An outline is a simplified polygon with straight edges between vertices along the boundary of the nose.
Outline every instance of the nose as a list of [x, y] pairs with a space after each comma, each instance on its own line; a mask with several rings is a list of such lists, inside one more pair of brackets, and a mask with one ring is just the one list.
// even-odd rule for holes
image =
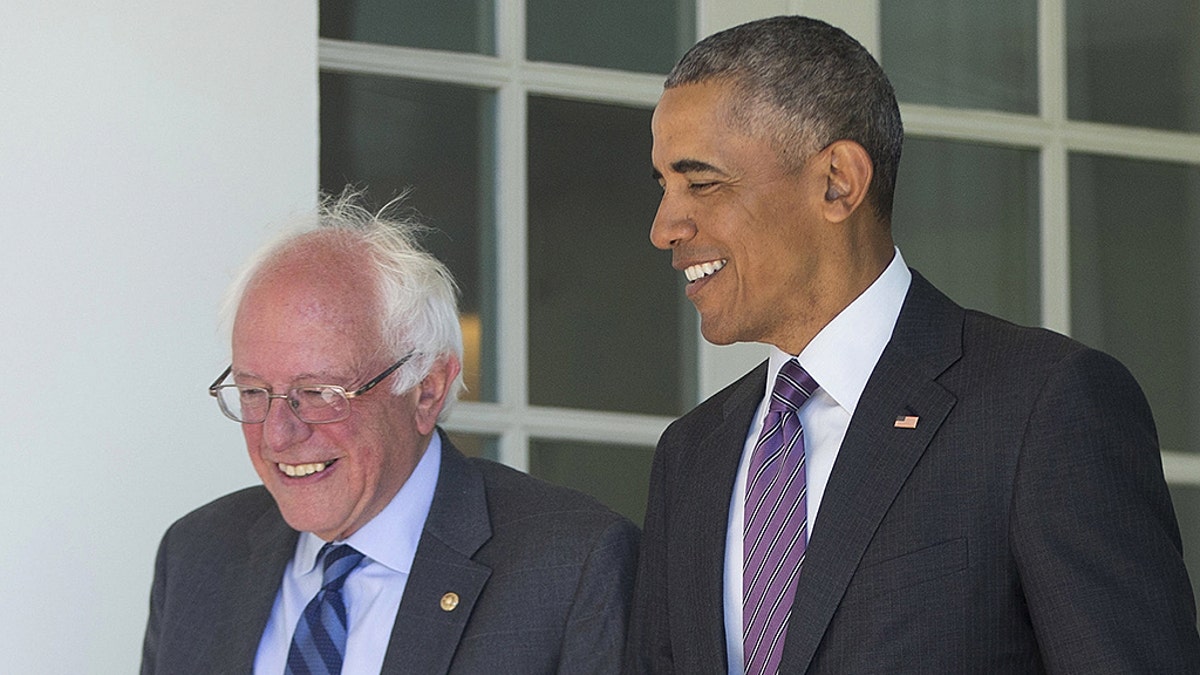
[[306, 439], [312, 432], [310, 425], [299, 419], [291, 408], [287, 397], [281, 397], [277, 400], [272, 399], [266, 418], [262, 423], [262, 438], [265, 445], [273, 452], [283, 452], [288, 448]]
[[664, 191], [650, 231], [650, 239], [654, 246], [663, 250], [671, 250], [681, 242], [693, 236], [695, 232], [695, 223], [687, 213], [680, 200], [673, 196], [670, 191]]

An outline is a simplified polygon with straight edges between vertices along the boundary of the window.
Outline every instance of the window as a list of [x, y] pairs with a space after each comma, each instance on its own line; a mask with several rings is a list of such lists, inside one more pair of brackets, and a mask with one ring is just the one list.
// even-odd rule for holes
[[907, 256], [961, 302], [1024, 323], [1040, 323], [1114, 354], [1134, 371], [1154, 407], [1171, 482], [1200, 484], [1200, 445], [1194, 441], [1200, 384], [1200, 353], [1192, 345], [1200, 309], [1195, 282], [1200, 269], [1200, 89], [1193, 67], [1200, 62], [1200, 9], [1190, 0], [1156, 0], [1140, 10], [1148, 21], [1128, 22], [1126, 5], [1116, 2], [1027, 0], [968, 10], [949, 0], [921, 0], [918, 7], [879, 3], [880, 58], [896, 85], [909, 136], [898, 189], [896, 237]]
[[1200, 134], [1200, 10], [1194, 0], [1146, 0], [1131, 22], [1126, 4], [1111, 0], [1034, 0], [968, 5], [951, 0], [857, 3], [751, 0], [735, 3], [613, 1], [609, 3], [456, 1], [419, 3], [322, 3], [322, 182], [326, 190], [361, 182], [380, 201], [411, 185], [410, 203], [442, 231], [429, 245], [448, 261], [463, 286], [472, 393], [447, 426], [475, 451], [564, 483], [581, 486], [638, 518], [645, 489], [641, 471], [664, 424], [762, 359], [758, 346], [713, 347], [699, 341], [694, 314], [664, 256], [645, 242], [657, 195], [648, 178], [648, 119], [665, 71], [695, 38], [746, 20], [787, 12], [811, 12], [849, 30], [876, 54], [896, 86], [908, 134], [895, 211], [895, 235], [907, 259], [960, 302], [1007, 318], [1064, 332], [1117, 356], [1135, 372], [1154, 408], [1194, 580], [1200, 581], [1200, 445], [1200, 340]]
[[664, 426], [696, 403], [697, 327], [693, 309], [682, 297], [682, 279], [647, 239], [660, 191], [649, 175], [650, 117], [666, 71], [695, 37], [691, 2], [492, 2], [477, 0], [386, 2], [321, 2], [321, 188], [330, 193], [355, 184], [376, 207], [404, 193], [404, 205], [436, 229], [423, 243], [449, 266], [461, 285], [467, 393], [445, 426], [466, 453], [489, 456], [542, 477], [589, 491], [640, 523], [653, 447]]
[[896, 87], [908, 133], [898, 192], [896, 236], [905, 256], [960, 302], [1021, 322], [1045, 325], [1115, 355], [1133, 371], [1152, 405], [1193, 582], [1200, 582], [1200, 375], [1200, 198], [1200, 45], [1200, 6], [1193, 0], [1149, 0], [1131, 21], [1128, 4], [1112, 0], [1024, 0], [967, 7], [952, 0], [920, 0], [915, 3], [878, 3], [879, 56]]

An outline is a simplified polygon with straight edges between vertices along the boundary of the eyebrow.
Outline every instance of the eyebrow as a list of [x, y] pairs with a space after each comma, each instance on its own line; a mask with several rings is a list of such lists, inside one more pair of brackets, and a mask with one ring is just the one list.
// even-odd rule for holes
[[[342, 375], [328, 372], [324, 373], [305, 372], [293, 376], [289, 386], [307, 386], [313, 384], [329, 384], [334, 381], [346, 378]], [[231, 376], [236, 380], [238, 378], [247, 379], [263, 383], [264, 387], [269, 388], [266, 379], [254, 373], [239, 371], [235, 369], [231, 369]]]
[[[683, 174], [709, 172], [718, 174], [724, 176], [725, 172], [710, 164], [699, 160], [689, 159], [681, 159], [671, 164], [670, 167], [673, 172]], [[656, 169], [652, 169], [652, 178], [656, 181], [661, 180], [663, 176], [661, 172]]]

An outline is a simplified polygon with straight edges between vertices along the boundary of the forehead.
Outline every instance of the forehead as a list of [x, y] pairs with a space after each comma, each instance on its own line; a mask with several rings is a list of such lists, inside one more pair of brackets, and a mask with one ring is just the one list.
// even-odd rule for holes
[[303, 254], [286, 254], [263, 268], [248, 285], [237, 310], [233, 328], [233, 345], [235, 360], [241, 355], [258, 360], [264, 357], [302, 361], [331, 363], [338, 361], [364, 359], [380, 349], [382, 342], [378, 295], [374, 281], [362, 259], [338, 255], [314, 256], [307, 252]]
[[681, 85], [664, 91], [656, 108], [652, 122], [653, 143], [651, 161], [656, 175], [704, 173], [713, 173], [733, 177], [747, 177], [778, 173], [786, 170], [776, 136], [767, 132], [763, 125], [743, 119], [745, 112], [739, 114], [736, 103], [741, 91], [733, 84], [726, 81], [717, 80], [694, 84]]
[[720, 156], [730, 157], [752, 147], [756, 152], [773, 145], [772, 139], [754, 131], [737, 106], [739, 91], [733, 83], [723, 80], [713, 80], [700, 83], [682, 85], [665, 90], [656, 106], [652, 120], [652, 162], [657, 170], [666, 173], [675, 168], [673, 164], [695, 162], [707, 163]]
[[718, 128], [727, 132], [732, 126], [731, 95], [733, 91], [732, 84], [718, 80], [704, 82], [682, 85], [664, 90], [654, 111], [652, 119], [652, 130], [656, 140], [673, 138], [676, 134], [686, 134], [686, 128]]

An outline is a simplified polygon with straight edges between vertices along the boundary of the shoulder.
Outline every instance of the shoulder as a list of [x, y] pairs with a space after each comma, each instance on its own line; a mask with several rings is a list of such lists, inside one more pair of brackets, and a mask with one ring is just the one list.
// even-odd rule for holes
[[[1109, 422], [1120, 422], [1126, 434], [1136, 432], [1136, 439], [1125, 440], [1156, 451], [1153, 417], [1143, 392], [1131, 372], [1114, 357], [1053, 331], [1041, 328], [1022, 326], [975, 310], [963, 310], [951, 331], [947, 321], [939, 334], [931, 329], [936, 347], [922, 353], [910, 336], [905, 336], [907, 350], [900, 352], [907, 361], [894, 359], [887, 365], [892, 373], [909, 366], [921, 370], [956, 400], [951, 418], [962, 426], [953, 428], [980, 431], [985, 427], [993, 441], [999, 441], [997, 424], [1039, 447], [1046, 447], [1049, 439], [1067, 431], [1087, 429], [1088, 434], [1080, 439], [1096, 437], [1116, 438], [1107, 427]], [[1075, 446], [1082, 451], [1091, 441], [1079, 441]], [[1117, 417], [1109, 414], [1116, 409], [1122, 412]]]
[[552, 484], [501, 464], [484, 459], [472, 458], [467, 461], [482, 476], [493, 534], [491, 545], [501, 544], [504, 548], [529, 546], [534, 550], [548, 547], [588, 549], [613, 544], [632, 546], [638, 538], [638, 529], [631, 521], [613, 511], [592, 497], [572, 489]]
[[227, 529], [242, 524], [248, 526], [256, 521], [265, 513], [276, 510], [275, 503], [266, 489], [260, 485], [239, 490], [214, 500], [196, 509], [182, 517], [173, 525], [172, 529], [192, 531], [197, 530], [203, 531], [213, 528]]
[[961, 308], [914, 271], [912, 284], [890, 343], [879, 364], [890, 373], [914, 371], [928, 377], [957, 398], [956, 416], [990, 420], [1025, 418], [1038, 410], [1060, 416], [1086, 399], [1105, 404], [1120, 402], [1130, 411], [1150, 419], [1142, 391], [1129, 371], [1117, 359], [1061, 334], [1042, 328], [1024, 326], [978, 311]]
[[522, 522], [547, 517], [575, 521], [602, 523], [628, 521], [592, 497], [576, 490], [553, 484], [507, 466], [487, 459], [472, 458], [467, 461], [479, 472], [483, 479], [494, 526], [505, 527], [514, 526]]
[[664, 432], [659, 443], [659, 449], [670, 448], [683, 438], [690, 445], [694, 439], [703, 438], [725, 424], [728, 419], [733, 418], [748, 422], [754, 410], [758, 405], [765, 392], [768, 362], [764, 361], [735, 381], [714, 394], [670, 424]]
[[976, 311], [968, 310], [965, 314], [963, 337], [963, 364], [985, 369], [1000, 381], [1036, 385], [1057, 383], [1068, 388], [1080, 387], [1087, 388], [1103, 387], [1116, 384], [1138, 388], [1134, 378], [1122, 363], [1108, 354], [1048, 329], [1022, 326]]
[[964, 346], [969, 347], [1000, 350], [1019, 356], [1043, 361], [1061, 358], [1072, 353], [1087, 349], [1084, 345], [1068, 337], [1045, 328], [1022, 326], [989, 314], [975, 310], [964, 310]]
[[231, 548], [238, 548], [244, 544], [251, 530], [262, 523], [264, 519], [276, 518], [282, 524], [282, 519], [274, 502], [267, 490], [261, 486], [243, 489], [217, 499], [192, 511], [172, 524], [163, 537], [162, 548], [165, 553], [174, 557], [193, 559], [199, 557], [219, 556], [227, 554]]
[[[980, 311], [962, 308], [913, 270], [913, 280], [892, 339], [893, 343], [899, 343], [901, 353], [933, 366], [932, 376], [947, 384], [958, 378], [978, 387], [983, 379], [996, 385], [1039, 386], [1064, 371], [1094, 369], [1093, 376], [1105, 380], [1115, 379], [1132, 382], [1132, 378], [1122, 364], [1112, 357], [1064, 335], [1044, 328], [1023, 326]], [[939, 377], [942, 368], [948, 366], [948, 371]]]

